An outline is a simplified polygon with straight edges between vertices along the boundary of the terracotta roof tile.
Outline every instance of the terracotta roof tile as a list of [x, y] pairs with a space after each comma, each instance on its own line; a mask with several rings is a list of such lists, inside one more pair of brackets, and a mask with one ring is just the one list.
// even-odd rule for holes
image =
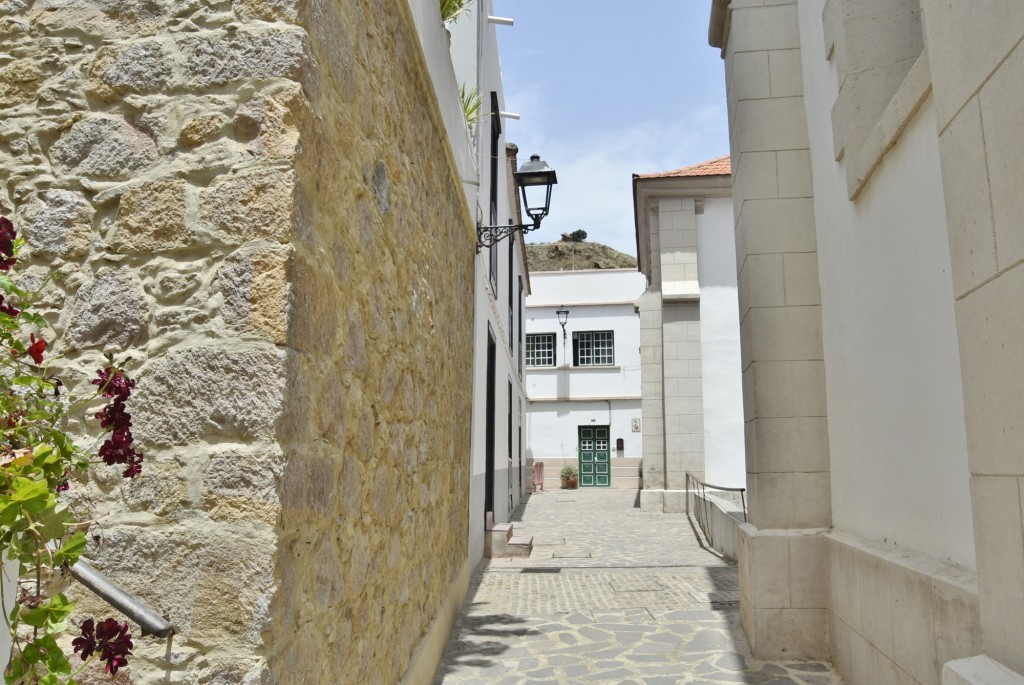
[[719, 157], [693, 165], [669, 171], [647, 174], [635, 174], [633, 178], [642, 179], [650, 179], [680, 177], [709, 176], [716, 175], [731, 175], [730, 155], [724, 155]]

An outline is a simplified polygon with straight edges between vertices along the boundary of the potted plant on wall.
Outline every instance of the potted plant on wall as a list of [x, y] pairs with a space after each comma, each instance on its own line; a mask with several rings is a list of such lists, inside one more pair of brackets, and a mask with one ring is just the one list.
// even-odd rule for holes
[[562, 468], [560, 473], [561, 479], [561, 489], [576, 489], [578, 486], [578, 468], [574, 465], [567, 465]]

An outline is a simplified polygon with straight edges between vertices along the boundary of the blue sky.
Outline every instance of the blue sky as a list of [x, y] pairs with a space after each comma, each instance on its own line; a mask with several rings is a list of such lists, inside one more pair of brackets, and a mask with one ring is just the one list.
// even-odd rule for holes
[[514, 27], [497, 26], [505, 91], [505, 110], [521, 114], [521, 121], [506, 120], [507, 141], [518, 144], [522, 161], [535, 152], [557, 170], [559, 183], [553, 191], [551, 212], [538, 232], [527, 235], [527, 242], [557, 241], [561, 233], [584, 229], [592, 240], [635, 255], [631, 175], [674, 169], [728, 153], [728, 136], [723, 64], [718, 50], [706, 44], [711, 0], [652, 0], [614, 4], [605, 0], [495, 0], [495, 14], [516, 19]]

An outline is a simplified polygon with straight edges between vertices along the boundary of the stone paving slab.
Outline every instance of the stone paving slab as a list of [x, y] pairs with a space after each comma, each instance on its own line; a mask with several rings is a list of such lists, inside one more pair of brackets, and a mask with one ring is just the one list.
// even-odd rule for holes
[[466, 603], [451, 638], [434, 685], [501, 685], [613, 683], [623, 685], [657, 685], [743, 683], [755, 685], [840, 685], [842, 681], [827, 664], [812, 662], [764, 662], [753, 659], [739, 626], [737, 570], [731, 562], [701, 547], [687, 516], [639, 512], [635, 491], [582, 490], [574, 492], [531, 496], [516, 514], [515, 532], [532, 534], [552, 544], [534, 550], [529, 559], [489, 560], [474, 575]]

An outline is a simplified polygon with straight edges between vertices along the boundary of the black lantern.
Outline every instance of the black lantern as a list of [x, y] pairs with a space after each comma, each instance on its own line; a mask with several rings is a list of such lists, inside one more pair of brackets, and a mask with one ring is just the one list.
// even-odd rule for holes
[[559, 324], [561, 325], [563, 332], [563, 338], [567, 338], [566, 329], [565, 329], [569, 315], [569, 310], [562, 305], [556, 312]]
[[518, 231], [525, 233], [538, 229], [542, 219], [549, 213], [552, 186], [557, 183], [556, 172], [535, 154], [513, 174], [517, 184], [521, 190], [523, 201], [523, 208], [528, 217], [532, 220], [532, 224], [526, 224], [499, 226], [478, 226], [478, 241], [480, 247], [489, 247]]

